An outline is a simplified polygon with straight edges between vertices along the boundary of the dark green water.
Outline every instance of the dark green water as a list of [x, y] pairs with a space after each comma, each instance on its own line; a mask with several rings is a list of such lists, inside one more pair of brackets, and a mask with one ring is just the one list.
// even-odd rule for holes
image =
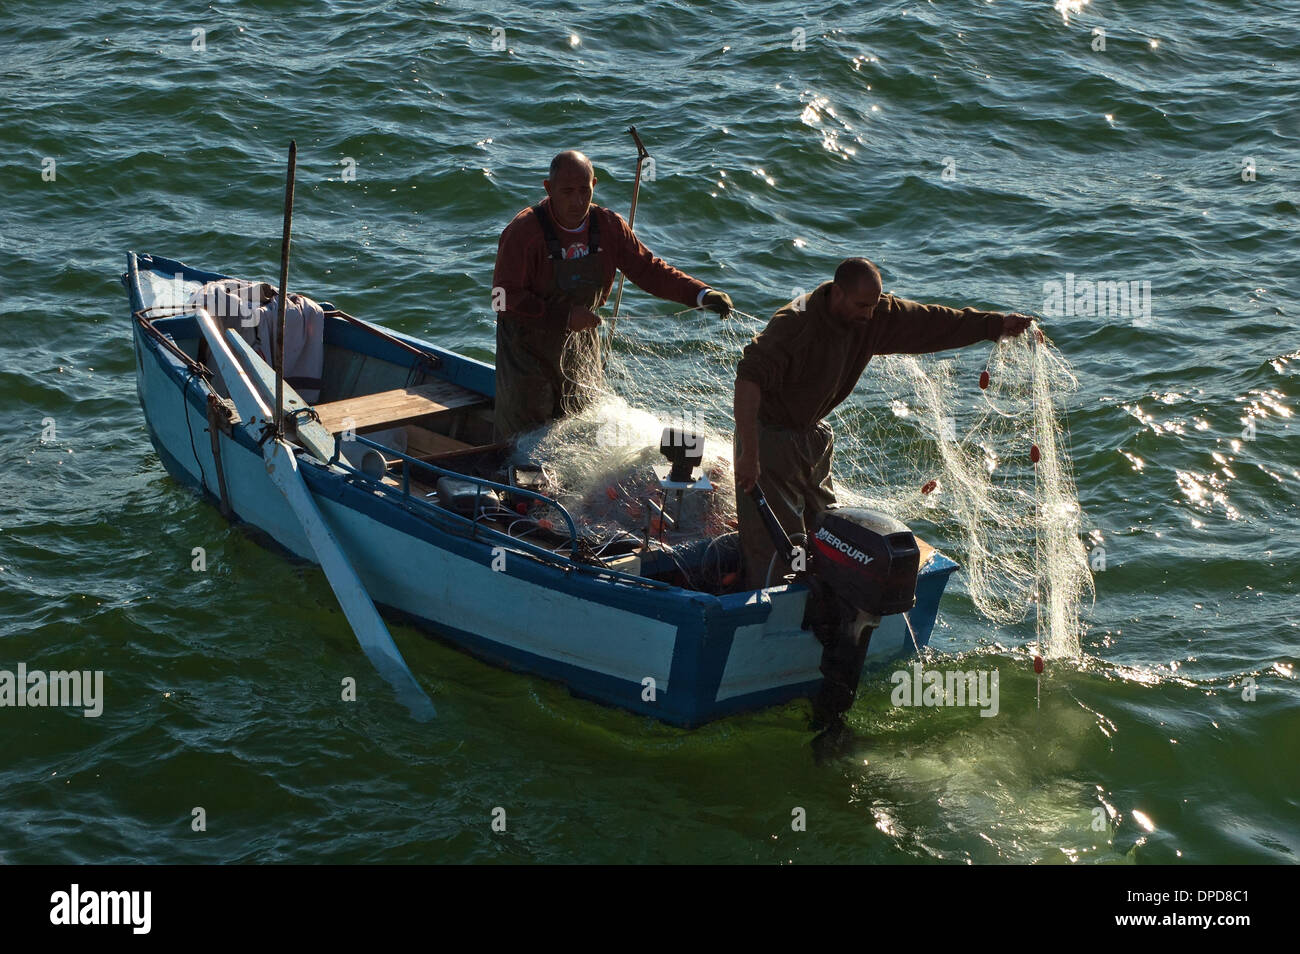
[[[1300, 851], [1300, 688], [1296, 684], [1300, 441], [1296, 440], [1299, 4], [1095, 0], [1067, 22], [1049, 1], [835, 3], [815, 13], [795, 3], [553, 3], [545, 12], [474, 3], [219, 3], [158, 9], [57, 1], [0, 5], [0, 582], [0, 669], [104, 669], [106, 708], [97, 720], [61, 709], [0, 709], [0, 861], [60, 861], [1295, 862]], [[764, 315], [855, 253], [880, 262], [889, 287], [912, 298], [1042, 312], [1044, 282], [1078, 277], [1151, 283], [1152, 315], [1047, 317], [1045, 325], [1082, 380], [1069, 414], [1080, 504], [1107, 547], [1082, 661], [1051, 666], [1035, 707], [1029, 625], [994, 628], [954, 583], [934, 634], [939, 666], [1001, 671], [1001, 712], [891, 708], [887, 672], [869, 676], [852, 722], [869, 739], [858, 759], [814, 768], [800, 704], [684, 732], [571, 698], [562, 687], [493, 669], [401, 625], [393, 634], [439, 706], [433, 725], [413, 725], [360, 655], [322, 575], [260, 547], [167, 477], [142, 426], [120, 273], [129, 247], [248, 277], [275, 275], [284, 152], [290, 136], [300, 144], [293, 284], [352, 312], [490, 361], [494, 339], [488, 292], [498, 233], [512, 214], [537, 199], [549, 155], [578, 145], [597, 162], [597, 201], [625, 211], [631, 195], [631, 122], [657, 155], [656, 179], [643, 189], [638, 231], [658, 254], [732, 294], [741, 309]], [[337, 702], [340, 675], [357, 677], [361, 702]], [[207, 548], [208, 572], [190, 571], [195, 546]], [[206, 809], [207, 832], [191, 831], [193, 807]], [[807, 832], [790, 830], [795, 807], [807, 810]], [[343, 157], [357, 160], [356, 181], [341, 181]], [[507, 810], [507, 831], [490, 830], [496, 806]], [[493, 27], [504, 27], [508, 50], [492, 50]]]

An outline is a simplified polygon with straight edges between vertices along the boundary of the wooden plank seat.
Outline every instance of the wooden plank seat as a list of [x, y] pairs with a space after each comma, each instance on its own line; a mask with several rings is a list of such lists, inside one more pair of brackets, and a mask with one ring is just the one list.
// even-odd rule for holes
[[405, 421], [458, 408], [486, 405], [489, 401], [482, 395], [446, 381], [436, 381], [412, 387], [402, 388], [315, 405], [315, 409], [323, 426], [332, 434], [338, 433], [350, 426], [357, 430], [383, 425], [395, 425]]

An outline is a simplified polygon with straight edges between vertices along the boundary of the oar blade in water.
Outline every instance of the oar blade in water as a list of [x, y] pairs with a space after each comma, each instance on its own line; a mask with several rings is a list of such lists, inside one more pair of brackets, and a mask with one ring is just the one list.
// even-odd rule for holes
[[296, 515], [365, 654], [417, 720], [427, 721], [436, 715], [434, 706], [409, 669], [354, 568], [323, 518], [300, 473], [291, 448], [280, 439], [264, 444], [264, 454], [268, 473]]

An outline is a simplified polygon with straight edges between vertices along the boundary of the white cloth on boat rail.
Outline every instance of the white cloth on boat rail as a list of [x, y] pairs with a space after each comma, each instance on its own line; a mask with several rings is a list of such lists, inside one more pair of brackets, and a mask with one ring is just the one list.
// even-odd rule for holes
[[[250, 282], [237, 279], [224, 279], [205, 284], [194, 293], [190, 305], [207, 309], [223, 328], [234, 328], [268, 364], [274, 367], [278, 304], [278, 291], [266, 282]], [[288, 293], [285, 312], [284, 370], [285, 379], [308, 404], [315, 404], [320, 396], [323, 356], [324, 310], [317, 302], [300, 294]]]

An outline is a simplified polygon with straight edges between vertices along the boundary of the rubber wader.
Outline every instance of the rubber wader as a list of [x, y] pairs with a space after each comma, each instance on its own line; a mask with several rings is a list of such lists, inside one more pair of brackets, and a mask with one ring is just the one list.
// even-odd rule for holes
[[[508, 313], [498, 314], [496, 364], [496, 427], [498, 440], [504, 440], [580, 409], [590, 396], [574, 380], [576, 373], [590, 374], [599, 369], [599, 338], [594, 329], [572, 332], [567, 327], [571, 308], [580, 307], [595, 311], [603, 295], [605, 282], [604, 253], [600, 246], [598, 207], [590, 206], [589, 253], [581, 258], [565, 259], [555, 228], [544, 207], [532, 207], [544, 234], [553, 269], [553, 277], [544, 295], [545, 311], [541, 318], [520, 318]], [[566, 366], [567, 355], [588, 354], [594, 361], [594, 367], [578, 369]], [[583, 340], [568, 340], [579, 335]]]

